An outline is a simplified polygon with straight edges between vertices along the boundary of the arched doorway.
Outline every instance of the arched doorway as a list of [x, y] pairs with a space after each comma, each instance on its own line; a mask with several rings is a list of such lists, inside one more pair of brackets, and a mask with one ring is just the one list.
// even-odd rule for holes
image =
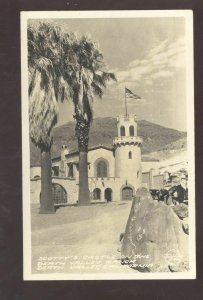
[[101, 198], [101, 190], [99, 188], [95, 188], [93, 191], [93, 200], [100, 200]]
[[107, 202], [112, 201], [112, 189], [110, 188], [106, 188], [105, 191], [105, 200], [107, 200]]
[[59, 184], [55, 183], [53, 183], [52, 186], [52, 198], [53, 196], [54, 205], [63, 205], [67, 204], [67, 193], [65, 189]]
[[122, 191], [122, 200], [132, 200], [133, 196], [133, 189], [131, 187], [127, 186], [123, 188]]

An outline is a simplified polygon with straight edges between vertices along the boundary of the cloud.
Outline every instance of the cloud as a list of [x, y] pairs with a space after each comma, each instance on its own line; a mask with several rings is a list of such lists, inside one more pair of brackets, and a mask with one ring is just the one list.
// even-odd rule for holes
[[135, 105], [138, 106], [145, 105], [147, 102], [147, 100], [142, 98], [143, 99], [132, 100], [128, 101], [127, 99], [127, 104], [129, 107], [133, 107], [133, 109]]
[[160, 80], [168, 79], [172, 78], [175, 74], [180, 68], [184, 68], [185, 64], [185, 41], [183, 37], [180, 37], [177, 41], [173, 42], [166, 40], [149, 50], [142, 59], [136, 59], [129, 64], [127, 69], [124, 69], [117, 72], [117, 77], [120, 84], [128, 82], [135, 86], [139, 86], [140, 82], [143, 85], [151, 85]]
[[165, 40], [157, 46], [153, 48], [149, 51], [148, 56], [149, 58], [155, 56], [153, 55], [158, 55], [156, 54], [161, 53], [165, 51], [167, 44], [167, 40]]
[[157, 72], [152, 74], [151, 77], [151, 79], [167, 78], [169, 78], [173, 76], [173, 72], [168, 70], [161, 70]]

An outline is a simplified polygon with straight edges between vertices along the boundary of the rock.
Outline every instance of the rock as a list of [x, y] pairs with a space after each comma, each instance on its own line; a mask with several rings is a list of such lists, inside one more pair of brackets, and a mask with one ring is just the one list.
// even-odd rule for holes
[[182, 262], [184, 256], [184, 262], [188, 255], [188, 236], [183, 233], [181, 221], [174, 213], [171, 207], [168, 206], [161, 202], [155, 203], [152, 198], [149, 191], [145, 188], [141, 188], [137, 190], [135, 199], [133, 201], [129, 217], [127, 223], [121, 249], [121, 254], [122, 264], [127, 264], [132, 268], [140, 271], [141, 272], [171, 272], [170, 265], [175, 270], [179, 269], [179, 266]]
[[179, 262], [181, 263], [173, 264], [169, 265], [169, 270], [172, 272], [185, 272], [189, 271], [189, 265], [188, 258], [181, 258], [183, 259]]
[[184, 218], [182, 222], [182, 226], [183, 230], [186, 234], [189, 234], [189, 219], [188, 218]]

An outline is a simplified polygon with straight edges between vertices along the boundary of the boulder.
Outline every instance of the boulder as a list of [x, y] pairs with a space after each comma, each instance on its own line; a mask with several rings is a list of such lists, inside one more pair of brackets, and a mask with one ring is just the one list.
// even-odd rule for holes
[[189, 234], [189, 221], [188, 217], [187, 217], [183, 219], [182, 223], [183, 231], [187, 234]]
[[132, 268], [144, 272], [170, 272], [188, 270], [188, 235], [183, 232], [182, 223], [181, 221], [174, 212], [172, 208], [166, 205], [162, 202], [154, 202], [149, 191], [145, 188], [141, 188], [137, 190], [136, 196], [133, 201], [129, 217], [126, 226], [121, 248], [121, 258], [122, 264], [127, 264]]

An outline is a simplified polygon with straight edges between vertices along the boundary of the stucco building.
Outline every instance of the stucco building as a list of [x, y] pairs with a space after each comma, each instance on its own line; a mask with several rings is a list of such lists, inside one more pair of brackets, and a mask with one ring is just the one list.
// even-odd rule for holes
[[[165, 163], [165, 169], [163, 163], [158, 160], [141, 159], [141, 152], [142, 138], [137, 135], [137, 124], [135, 115], [130, 115], [126, 116], [122, 115], [117, 118], [117, 136], [112, 139], [112, 147], [108, 147], [101, 145], [96, 145], [88, 150], [88, 171], [90, 198], [92, 202], [99, 202], [131, 200], [139, 186], [144, 186], [150, 188], [162, 188], [167, 175], [167, 163]], [[52, 158], [52, 179], [54, 200], [56, 204], [77, 204], [78, 196], [79, 174], [78, 170], [79, 160], [79, 152], [70, 152], [66, 145], [62, 146], [60, 157]], [[30, 176], [31, 178], [31, 203], [39, 203], [40, 199], [41, 181], [41, 170], [40, 166], [31, 166]]]

